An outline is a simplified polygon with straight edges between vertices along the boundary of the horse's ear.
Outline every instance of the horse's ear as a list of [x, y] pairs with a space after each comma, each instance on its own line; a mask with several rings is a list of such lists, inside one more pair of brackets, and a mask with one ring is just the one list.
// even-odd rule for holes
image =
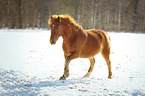
[[61, 19], [58, 15], [58, 21], [61, 22]]

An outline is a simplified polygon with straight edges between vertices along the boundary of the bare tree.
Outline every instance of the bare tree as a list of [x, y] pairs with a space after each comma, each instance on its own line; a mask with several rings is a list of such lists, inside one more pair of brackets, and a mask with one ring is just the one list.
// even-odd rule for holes
[[17, 15], [18, 19], [18, 28], [21, 29], [22, 27], [22, 22], [21, 9], [22, 7], [21, 0], [18, 0], [18, 17]]
[[135, 0], [131, 1], [133, 2], [133, 9], [132, 22], [132, 32], [134, 32], [136, 27], [137, 19], [137, 5], [139, 0]]
[[120, 31], [121, 23], [121, 0], [117, 0], [119, 1], [119, 5], [118, 14], [118, 24], [117, 31], [119, 32]]

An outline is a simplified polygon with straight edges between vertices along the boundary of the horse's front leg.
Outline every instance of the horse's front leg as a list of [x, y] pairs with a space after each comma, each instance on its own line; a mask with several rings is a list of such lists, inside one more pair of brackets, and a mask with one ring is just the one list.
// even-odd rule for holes
[[61, 76], [59, 80], [66, 80], [66, 79], [69, 75], [69, 64], [71, 60], [77, 58], [78, 56], [77, 52], [72, 52], [69, 56], [65, 56], [65, 60], [64, 73], [62, 77]]

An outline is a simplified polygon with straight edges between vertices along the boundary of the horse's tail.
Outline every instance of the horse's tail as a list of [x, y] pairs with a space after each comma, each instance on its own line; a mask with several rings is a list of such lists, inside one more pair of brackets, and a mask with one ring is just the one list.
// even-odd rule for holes
[[111, 43], [111, 39], [108, 33], [106, 32], [108, 38]]
[[[111, 39], [108, 33], [106, 32], [108, 40], [109, 46], [111, 47]], [[110, 50], [111, 54], [114, 54], [116, 52], [111, 51], [111, 49]]]
[[110, 54], [111, 52], [111, 39], [108, 33], [107, 32], [103, 32], [103, 34], [105, 38], [105, 42], [106, 40], [105, 45], [104, 47], [106, 51], [107, 49], [109, 52]]

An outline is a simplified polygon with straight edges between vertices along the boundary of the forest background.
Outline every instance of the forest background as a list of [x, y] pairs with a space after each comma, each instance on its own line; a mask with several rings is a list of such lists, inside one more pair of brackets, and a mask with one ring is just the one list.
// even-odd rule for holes
[[78, 23], [85, 29], [99, 29], [107, 31], [111, 31], [120, 32], [120, 31], [127, 32], [138, 32], [145, 33], [145, 0], [0, 0], [0, 29], [3, 28], [15, 29], [36, 28], [48, 28], [49, 30], [48, 20], [52, 14], [67, 14], [72, 16], [76, 21]]

